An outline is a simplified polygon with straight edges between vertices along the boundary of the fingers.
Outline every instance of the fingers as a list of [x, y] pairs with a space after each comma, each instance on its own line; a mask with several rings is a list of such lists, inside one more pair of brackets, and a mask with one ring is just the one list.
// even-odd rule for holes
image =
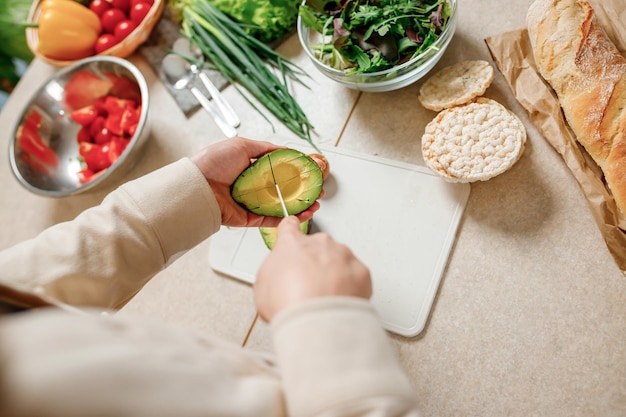
[[284, 148], [284, 146], [279, 146], [267, 141], [261, 141], [249, 139], [241, 137], [236, 137], [229, 140], [235, 140], [240, 142], [247, 155], [249, 159], [255, 159], [267, 153], [280, 148]]
[[[245, 217], [245, 226], [252, 227], [278, 227], [284, 219], [282, 217], [262, 216], [252, 213], [242, 208], [237, 207], [237, 211], [241, 211]], [[306, 210], [296, 215], [288, 216], [297, 218], [299, 223], [312, 219], [314, 215], [320, 208], [320, 203], [317, 201]]]
[[278, 226], [278, 237], [283, 236], [297, 234], [301, 235], [300, 226], [301, 221], [295, 216], [292, 215], [282, 219]]

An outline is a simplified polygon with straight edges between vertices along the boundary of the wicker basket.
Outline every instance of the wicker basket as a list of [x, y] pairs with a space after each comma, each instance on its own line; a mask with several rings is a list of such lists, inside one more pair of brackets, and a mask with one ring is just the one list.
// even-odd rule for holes
[[[156, 24], [159, 20], [164, 10], [166, 0], [155, 0], [153, 6], [138, 27], [132, 32], [122, 41], [111, 48], [98, 54], [125, 58], [129, 56], [143, 43], [147, 40]], [[41, 54], [38, 49], [38, 30], [35, 28], [26, 28], [26, 34], [27, 44], [35, 56], [54, 66], [61, 67], [68, 65], [78, 60], [58, 60], [49, 58]], [[36, 24], [38, 20], [40, 12], [40, 6], [43, 0], [35, 0], [30, 9], [28, 19], [28, 24]]]

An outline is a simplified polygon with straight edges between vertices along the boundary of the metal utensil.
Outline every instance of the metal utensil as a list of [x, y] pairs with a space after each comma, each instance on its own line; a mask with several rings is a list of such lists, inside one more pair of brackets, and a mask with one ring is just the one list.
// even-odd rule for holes
[[180, 90], [188, 88], [202, 106], [211, 116], [216, 124], [228, 139], [237, 135], [237, 131], [232, 125], [228, 123], [214, 105], [198, 88], [193, 85], [194, 74], [189, 72], [186, 61], [182, 58], [174, 54], [169, 54], [162, 60], [162, 70], [169, 83], [176, 89]]
[[[191, 72], [198, 76], [217, 106], [226, 121], [234, 127], [240, 126], [240, 120], [232, 106], [227, 102], [219, 90], [210, 79], [206, 73], [197, 65], [192, 62], [187, 62]], [[177, 53], [183, 56], [200, 62], [204, 62], [204, 55], [197, 45], [193, 44], [186, 37], [181, 37], [174, 42], [172, 49]]]
[[271, 173], [273, 180], [282, 209], [284, 217], [288, 217], [289, 216], [284, 199], [281, 192], [276, 180], [271, 161], [270, 155], [269, 154], [267, 155]]

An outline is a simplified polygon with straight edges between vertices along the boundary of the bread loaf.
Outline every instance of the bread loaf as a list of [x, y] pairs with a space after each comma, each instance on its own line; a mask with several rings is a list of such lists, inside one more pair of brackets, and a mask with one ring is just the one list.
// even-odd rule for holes
[[626, 61], [603, 31], [594, 18], [594, 11], [588, 2], [579, 0], [536, 0], [530, 7], [527, 16], [527, 25], [538, 71], [556, 93], [566, 119], [577, 139], [602, 170], [607, 184], [621, 213], [626, 214]]

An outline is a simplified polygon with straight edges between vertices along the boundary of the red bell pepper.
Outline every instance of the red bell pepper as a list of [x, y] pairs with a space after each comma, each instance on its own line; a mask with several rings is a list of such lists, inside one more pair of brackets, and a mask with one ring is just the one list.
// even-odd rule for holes
[[141, 114], [141, 106], [138, 106], [132, 109], [128, 108], [126, 109], [122, 116], [121, 125], [123, 132], [129, 136], [129, 137], [133, 137], [137, 129], [139, 122]]
[[29, 154], [43, 164], [55, 168], [59, 166], [59, 160], [56, 153], [44, 143], [38, 131], [38, 128], [40, 124], [40, 116], [28, 114], [25, 121], [17, 130], [18, 143], [22, 151]]
[[93, 103], [98, 98], [107, 95], [115, 83], [108, 77], [100, 77], [87, 70], [81, 70], [73, 75], [66, 84], [64, 89], [65, 93], [65, 104], [72, 110], [79, 109]]
[[112, 165], [122, 154], [130, 141], [129, 139], [125, 139], [121, 137], [117, 136], [113, 136], [109, 144], [109, 160]]
[[70, 118], [75, 122], [82, 126], [86, 126], [93, 122], [98, 115], [98, 111], [94, 105], [89, 105], [76, 110], [75, 110], [70, 113]]
[[83, 158], [88, 168], [94, 172], [100, 171], [109, 167], [111, 163], [109, 157], [109, 144], [102, 145], [85, 142], [81, 142], [79, 145], [79, 153]]

